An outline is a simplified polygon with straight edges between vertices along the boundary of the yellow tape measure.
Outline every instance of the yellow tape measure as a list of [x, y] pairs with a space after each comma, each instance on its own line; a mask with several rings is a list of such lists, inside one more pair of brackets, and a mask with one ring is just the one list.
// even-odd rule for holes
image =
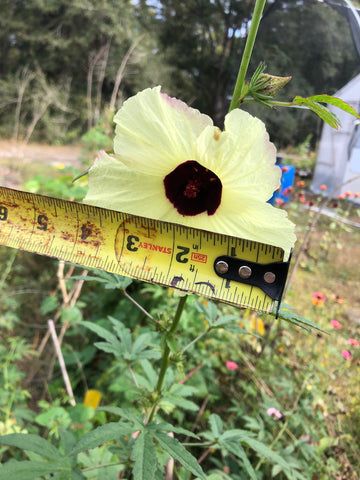
[[55, 198], [0, 187], [0, 244], [6, 246], [60, 259], [87, 267], [95, 268], [141, 280], [179, 289], [239, 306], [247, 307], [265, 312], [272, 312], [275, 300], [280, 301], [287, 275], [288, 263], [283, 262], [283, 249], [273, 246], [169, 223]]

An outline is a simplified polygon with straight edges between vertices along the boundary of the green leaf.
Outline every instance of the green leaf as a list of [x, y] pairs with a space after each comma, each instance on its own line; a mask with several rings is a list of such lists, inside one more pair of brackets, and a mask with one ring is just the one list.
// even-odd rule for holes
[[310, 109], [320, 117], [324, 121], [337, 130], [340, 125], [340, 122], [335, 114], [329, 110], [326, 106], [324, 106], [317, 102], [311, 99], [311, 97], [305, 98], [300, 96], [296, 96], [291, 104], [293, 105], [304, 106]]
[[178, 352], [177, 338], [175, 334], [168, 334], [165, 336], [165, 340], [167, 345], [172, 353], [175, 354]]
[[132, 346], [131, 351], [133, 355], [139, 357], [140, 353], [147, 349], [153, 338], [153, 333], [148, 332], [140, 335], [138, 337], [134, 342]]
[[342, 100], [342, 99], [328, 95], [322, 94], [324, 95], [317, 95], [308, 97], [308, 99], [310, 99], [316, 102], [321, 102], [329, 104], [334, 106], [358, 118], [360, 118], [360, 117], [354, 108], [350, 105]]
[[141, 432], [134, 444], [131, 454], [131, 458], [135, 463], [133, 470], [133, 474], [134, 480], [152, 480], [154, 476], [157, 464], [156, 457], [156, 451], [155, 446], [152, 439], [149, 434], [145, 432]]
[[118, 422], [111, 422], [101, 426], [84, 435], [79, 441], [73, 448], [69, 454], [70, 455], [74, 455], [80, 452], [97, 447], [100, 445], [116, 439], [122, 436], [130, 435], [134, 430], [133, 426], [129, 425], [128, 423]]
[[184, 467], [186, 469], [201, 479], [206, 480], [206, 477], [202, 469], [193, 455], [191, 455], [179, 441], [161, 432], [152, 432], [152, 434], [157, 441], [164, 450], [173, 458], [181, 463]]
[[0, 467], [0, 480], [34, 480], [34, 479], [45, 475], [52, 474], [59, 472], [70, 472], [69, 467], [59, 464], [55, 464], [37, 461], [24, 461], [20, 462], [12, 461], [5, 464]]
[[209, 418], [209, 422], [210, 428], [215, 438], [216, 439], [220, 437], [222, 433], [223, 429], [223, 423], [219, 415], [215, 414], [211, 414]]
[[82, 313], [80, 309], [78, 307], [74, 306], [69, 306], [71, 307], [65, 307], [62, 309], [61, 316], [62, 321], [68, 320], [71, 323], [81, 322], [82, 318]]
[[246, 453], [239, 442], [234, 441], [234, 442], [228, 441], [230, 442], [219, 442], [219, 446], [222, 447], [242, 460], [243, 465], [247, 473], [252, 480], [258, 480], [257, 477], [256, 473], [250, 462], [247, 457]]
[[329, 437], [324, 437], [322, 438], [321, 438], [319, 443], [318, 450], [321, 454], [327, 449], [334, 446], [338, 444], [338, 440], [337, 438]]
[[30, 451], [47, 458], [51, 460], [58, 461], [62, 456], [58, 449], [57, 449], [51, 444], [40, 436], [34, 434], [15, 433], [6, 435], [0, 437], [0, 443], [6, 445], [16, 447], [26, 451]]
[[95, 410], [100, 411], [105, 411], [115, 415], [117, 415], [126, 419], [140, 429], [144, 427], [143, 420], [141, 417], [133, 413], [128, 409], [117, 407], [107, 406], [103, 406], [105, 407], [99, 407]]
[[226, 325], [222, 328], [227, 331], [233, 333], [241, 334], [250, 335], [257, 338], [261, 339], [261, 335], [259, 335], [254, 332], [250, 332], [238, 326], [239, 325], [229, 324], [231, 325]]
[[120, 357], [122, 353], [120, 341], [114, 344], [112, 344], [105, 342], [95, 342], [94, 345], [97, 349], [102, 350], [107, 353], [113, 354], [115, 356]]
[[280, 309], [278, 316], [278, 318], [286, 321], [302, 328], [310, 332], [312, 329], [319, 331], [323, 333], [328, 334], [327, 332], [317, 325], [309, 320], [299, 315], [290, 307], [285, 307]]
[[266, 457], [267, 459], [276, 464], [282, 465], [285, 469], [289, 469], [289, 464], [283, 459], [284, 458], [272, 450], [265, 444], [255, 439], [248, 437], [242, 441], [247, 444], [251, 448], [256, 451], [258, 455]]
[[127, 288], [133, 281], [132, 279], [115, 274], [106, 272], [105, 271], [88, 268], [86, 270], [93, 272], [94, 275], [77, 275], [69, 277], [74, 280], [95, 281], [105, 284], [105, 289], [120, 289], [122, 290]]
[[131, 346], [132, 342], [131, 337], [131, 332], [129, 328], [125, 327], [125, 326], [122, 322], [118, 320], [113, 317], [110, 316], [108, 317], [111, 322], [113, 326], [113, 328], [117, 336], [121, 342], [124, 348], [127, 352], [131, 352]]
[[156, 423], [150, 422], [152, 423], [147, 424], [145, 428], [150, 431], [152, 431], [171, 432], [188, 436], [196, 439], [200, 438], [195, 434], [189, 430], [185, 429], [181, 427], [177, 427], [171, 424], [166, 422]]
[[147, 359], [140, 359], [140, 364], [148, 380], [152, 386], [154, 391], [157, 381], [157, 374], [152, 365]]
[[59, 304], [58, 298], [55, 296], [49, 296], [43, 300], [39, 309], [41, 314], [43, 315], [47, 315], [48, 313], [53, 311], [58, 308]]
[[58, 432], [60, 437], [60, 444], [63, 449], [65, 455], [67, 455], [71, 450], [74, 446], [76, 442], [76, 438], [72, 432], [63, 428], [59, 428]]
[[205, 317], [211, 327], [215, 326], [215, 322], [218, 314], [218, 311], [216, 306], [213, 302], [209, 301], [208, 301], [206, 306], [202, 303], [198, 301], [195, 301], [194, 304], [197, 310], [205, 315]]
[[218, 317], [214, 325], [213, 324], [214, 328], [218, 328], [228, 324], [231, 323], [238, 322], [239, 320], [239, 316], [231, 314], [225, 314], [227, 315], [222, 315]]
[[115, 335], [114, 335], [108, 330], [95, 323], [90, 322], [86, 321], [82, 321], [81, 324], [82, 325], [89, 329], [105, 340], [110, 343], [115, 343], [118, 341]]
[[199, 410], [199, 406], [194, 402], [186, 399], [180, 396], [175, 396], [171, 395], [167, 394], [169, 395], [165, 395], [159, 403], [159, 407], [166, 408], [166, 404], [171, 404], [180, 408], [191, 411], [195, 411]]
[[236, 440], [240, 442], [255, 436], [255, 433], [248, 430], [238, 429], [232, 429], [230, 430], [226, 430], [221, 436], [221, 441], [229, 441]]

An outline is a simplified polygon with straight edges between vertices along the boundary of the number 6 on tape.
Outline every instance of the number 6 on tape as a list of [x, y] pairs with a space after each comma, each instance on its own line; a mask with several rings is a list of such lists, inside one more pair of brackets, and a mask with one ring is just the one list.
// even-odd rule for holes
[[273, 311], [275, 301], [280, 302], [285, 284], [289, 263], [283, 261], [283, 249], [273, 246], [169, 223], [55, 198], [0, 187], [0, 244], [27, 251], [60, 259], [87, 267], [95, 268], [145, 281], [179, 289], [238, 306], [246, 307], [269, 313]]

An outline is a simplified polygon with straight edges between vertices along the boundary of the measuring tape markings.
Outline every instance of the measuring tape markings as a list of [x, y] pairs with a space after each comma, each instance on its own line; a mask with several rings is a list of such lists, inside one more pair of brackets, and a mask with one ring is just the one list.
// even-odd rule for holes
[[282, 249], [264, 244], [151, 219], [144, 218], [87, 205], [0, 187], [0, 244], [61, 259], [84, 266], [100, 269], [154, 283], [177, 288], [211, 298], [268, 312], [273, 310], [273, 300], [259, 288], [220, 277], [214, 271], [213, 261], [222, 254], [264, 264], [271, 262], [281, 262], [283, 257]]

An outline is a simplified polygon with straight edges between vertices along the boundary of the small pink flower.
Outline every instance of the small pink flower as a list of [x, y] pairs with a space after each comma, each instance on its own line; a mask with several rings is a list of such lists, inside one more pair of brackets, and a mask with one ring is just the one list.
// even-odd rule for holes
[[301, 188], [304, 188], [305, 186], [305, 182], [303, 181], [299, 181], [296, 183], [296, 187], [297, 186]]
[[345, 198], [344, 194], [339, 194], [337, 198], [341, 200], [343, 200]]
[[326, 191], [327, 190], [327, 186], [324, 184], [323, 184], [319, 186], [319, 189], [323, 191]]
[[268, 409], [267, 412], [268, 415], [273, 417], [277, 419], [281, 419], [282, 418], [282, 414], [276, 408], [272, 407]]
[[342, 327], [341, 323], [340, 322], [336, 320], [333, 320], [330, 322], [332, 327], [336, 329], [341, 329]]
[[326, 299], [325, 295], [320, 292], [316, 292], [313, 294], [312, 303], [313, 305], [318, 306], [323, 306], [323, 304]]
[[276, 199], [276, 204], [280, 206], [284, 204], [285, 203], [283, 199], [279, 198]]
[[359, 198], [360, 197], [360, 193], [359, 192], [355, 192], [354, 195], [355, 198]]
[[345, 191], [344, 194], [346, 197], [351, 197], [352, 194], [351, 191], [347, 190], [349, 191]]
[[229, 370], [235, 370], [239, 367], [238, 366], [235, 362], [231, 361], [227, 361], [229, 362], [226, 362], [226, 368]]
[[359, 343], [356, 339], [350, 338], [349, 341], [350, 344], [356, 347], [360, 346], [359, 345]]
[[344, 349], [341, 353], [342, 356], [346, 359], [350, 359], [352, 355], [351, 354], [349, 351], [345, 350]]
[[300, 438], [300, 440], [303, 440], [310, 444], [314, 443], [313, 442], [311, 436], [308, 434], [304, 435], [303, 434]]

